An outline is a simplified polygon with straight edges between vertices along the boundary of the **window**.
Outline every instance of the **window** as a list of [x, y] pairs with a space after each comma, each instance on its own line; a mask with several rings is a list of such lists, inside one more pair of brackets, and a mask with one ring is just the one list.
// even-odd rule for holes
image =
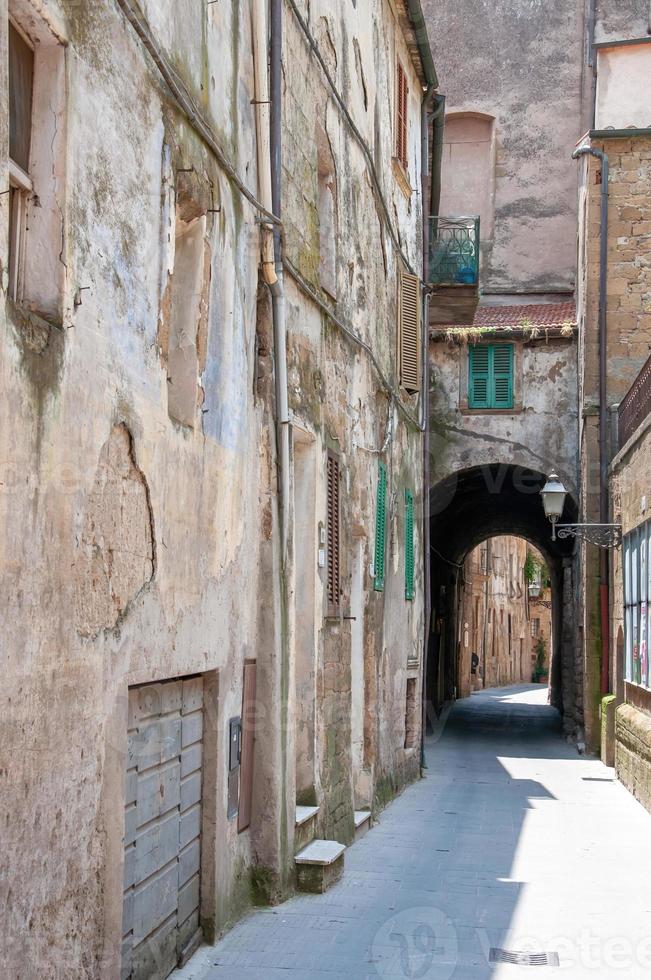
[[624, 596], [625, 631], [625, 677], [627, 681], [646, 687], [651, 687], [648, 661], [649, 635], [648, 598], [651, 585], [649, 578], [651, 571], [651, 564], [648, 560], [649, 550], [651, 546], [651, 522], [647, 522], [624, 538], [623, 548]]
[[396, 124], [395, 157], [406, 172], [408, 168], [408, 146], [407, 142], [408, 136], [407, 114], [408, 92], [408, 86], [406, 74], [402, 65], [398, 60], [396, 76]]
[[10, 213], [9, 218], [10, 237], [9, 242], [9, 296], [15, 301], [22, 299], [24, 258], [28, 195], [32, 192], [32, 181], [29, 175], [32, 122], [32, 106], [34, 71], [34, 50], [20, 31], [10, 21], [9, 26], [9, 101], [10, 105], [9, 146]]
[[327, 461], [327, 600], [328, 609], [326, 614], [330, 617], [335, 617], [339, 615], [340, 596], [340, 510], [339, 501], [340, 469], [338, 456], [328, 450]]
[[540, 631], [541, 623], [540, 618], [533, 618], [531, 624], [531, 634], [533, 638], [538, 638], [540, 635]]
[[52, 11], [44, 4], [41, 17], [32, 4], [9, 0], [8, 45], [9, 127], [9, 210], [8, 295], [15, 302], [53, 322], [61, 323], [66, 267], [62, 246], [65, 241], [63, 219], [65, 211], [66, 86], [65, 47], [61, 40], [61, 24], [51, 28]]
[[477, 345], [469, 347], [469, 363], [468, 408], [473, 409], [513, 409], [513, 344], [495, 344]]
[[414, 512], [413, 495], [408, 489], [405, 492], [405, 599], [410, 601], [414, 599], [415, 595], [414, 582]]
[[380, 462], [379, 467], [376, 502], [376, 525], [374, 567], [374, 590], [380, 592], [384, 590], [385, 567], [386, 512], [387, 472], [385, 464]]
[[401, 271], [399, 275], [398, 319], [399, 323], [398, 335], [400, 384], [410, 393], [417, 393], [420, 389], [420, 369], [421, 323], [420, 282], [417, 276]]

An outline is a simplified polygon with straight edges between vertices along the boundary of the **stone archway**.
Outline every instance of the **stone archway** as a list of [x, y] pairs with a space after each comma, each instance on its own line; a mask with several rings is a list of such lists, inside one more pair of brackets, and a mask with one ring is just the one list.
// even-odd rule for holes
[[[582, 667], [577, 662], [573, 540], [552, 541], [550, 526], [544, 514], [540, 493], [546, 474], [503, 462], [472, 467], [454, 473], [431, 488], [429, 502], [430, 526], [432, 617], [428, 648], [426, 691], [428, 714], [437, 713], [443, 703], [454, 698], [459, 576], [464, 559], [473, 548], [488, 538], [503, 534], [516, 535], [525, 538], [543, 554], [549, 567], [552, 584], [553, 651], [551, 677], [551, 701], [562, 713], [565, 733], [574, 735], [581, 724]], [[576, 501], [568, 495], [563, 521], [572, 522], [577, 520]]]

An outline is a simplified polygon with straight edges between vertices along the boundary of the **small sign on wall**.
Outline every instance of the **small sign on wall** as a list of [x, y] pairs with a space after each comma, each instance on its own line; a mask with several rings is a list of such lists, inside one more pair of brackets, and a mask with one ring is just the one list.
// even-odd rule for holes
[[239, 784], [241, 749], [241, 717], [237, 716], [229, 720], [228, 792], [227, 819], [232, 819], [238, 814], [239, 804]]

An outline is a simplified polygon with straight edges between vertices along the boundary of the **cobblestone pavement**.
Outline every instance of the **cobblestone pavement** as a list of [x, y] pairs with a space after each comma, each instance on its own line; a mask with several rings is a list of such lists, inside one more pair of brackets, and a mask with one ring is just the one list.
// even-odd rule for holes
[[[344, 879], [322, 896], [299, 895], [281, 906], [252, 913], [212, 948], [204, 947], [173, 980], [340, 980], [378, 980], [479, 980], [485, 978], [634, 978], [651, 976], [651, 817], [615, 779], [614, 772], [560, 739], [557, 713], [545, 704], [545, 690], [529, 686], [480, 692], [454, 706], [441, 738], [428, 746], [428, 774], [380, 814], [379, 822], [346, 853]], [[491, 948], [513, 952], [558, 953], [560, 967], [491, 964]]]

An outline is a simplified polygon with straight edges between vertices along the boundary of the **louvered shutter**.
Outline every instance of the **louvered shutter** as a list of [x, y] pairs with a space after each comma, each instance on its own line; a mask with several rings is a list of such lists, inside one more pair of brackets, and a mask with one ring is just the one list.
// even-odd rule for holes
[[253, 785], [256, 702], [256, 661], [246, 661], [244, 668], [242, 714], [240, 777], [240, 792], [238, 818], [238, 833], [249, 827], [251, 820]]
[[399, 338], [400, 382], [409, 393], [414, 393], [420, 390], [420, 355], [421, 321], [420, 282], [417, 276], [401, 271], [399, 275]]
[[406, 74], [401, 63], [398, 61], [396, 73], [396, 156], [406, 171], [408, 165], [407, 154], [407, 111], [408, 89]]
[[487, 344], [469, 347], [469, 379], [468, 402], [469, 408], [489, 408], [490, 348]]
[[327, 462], [327, 588], [328, 616], [337, 616], [339, 612], [340, 586], [340, 539], [339, 482], [340, 478], [338, 457], [328, 451]]
[[414, 586], [414, 518], [413, 495], [408, 489], [405, 492], [405, 600], [413, 600], [415, 595]]
[[491, 347], [492, 355], [492, 382], [493, 388], [491, 406], [497, 409], [507, 409], [513, 407], [513, 344], [496, 344]]
[[386, 512], [387, 472], [385, 464], [380, 461], [379, 468], [376, 504], [376, 525], [374, 567], [374, 591], [383, 591], [384, 587], [385, 569]]

